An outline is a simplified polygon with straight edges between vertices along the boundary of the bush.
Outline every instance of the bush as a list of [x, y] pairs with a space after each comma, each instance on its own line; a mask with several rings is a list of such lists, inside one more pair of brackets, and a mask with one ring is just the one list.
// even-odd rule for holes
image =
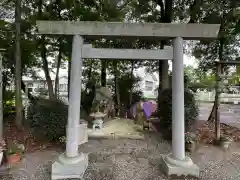
[[[49, 99], [39, 98], [38, 100], [32, 101], [28, 108], [27, 121], [27, 122], [33, 130], [34, 134], [43, 137], [43, 136], [52, 141], [59, 140], [59, 138], [66, 135], [66, 128], [68, 116], [68, 105], [66, 105], [63, 101], [59, 100], [53, 100]], [[86, 116], [85, 112], [81, 110], [81, 117], [82, 117]]]
[[[160, 116], [162, 119], [160, 122], [160, 127], [162, 131], [163, 129], [163, 134], [166, 139], [171, 139], [172, 131], [172, 89], [167, 89], [162, 92], [159, 104], [160, 106]], [[199, 112], [197, 104], [195, 100], [194, 95], [190, 90], [186, 89], [184, 91], [184, 96], [185, 124], [185, 131], [188, 132], [192, 126], [196, 119], [196, 116], [197, 118]]]
[[3, 114], [6, 115], [10, 113], [15, 112], [15, 92], [13, 91], [5, 91], [3, 94]]

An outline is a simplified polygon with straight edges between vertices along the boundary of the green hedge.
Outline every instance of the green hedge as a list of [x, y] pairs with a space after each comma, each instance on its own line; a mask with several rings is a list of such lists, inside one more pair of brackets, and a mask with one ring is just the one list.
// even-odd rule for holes
[[43, 136], [49, 139], [50, 140], [56, 140], [62, 136], [66, 135], [65, 134], [66, 127], [68, 114], [68, 106], [63, 102], [59, 100], [53, 100], [41, 98], [37, 100], [32, 102], [28, 107], [27, 122], [33, 130], [35, 134], [39, 136]]
[[[165, 90], [164, 90], [161, 95], [160, 102], [159, 101], [160, 110], [159, 114], [161, 118], [160, 124], [160, 128], [162, 132], [165, 139], [171, 139], [172, 131], [172, 89], [170, 88]], [[189, 131], [193, 124], [195, 122], [199, 112], [198, 106], [195, 100], [194, 94], [189, 89], [185, 89], [184, 92], [184, 100], [185, 120], [185, 130], [186, 132]]]
[[[32, 128], [35, 135], [39, 136], [44, 137], [52, 141], [60, 140], [59, 139], [59, 138], [66, 135], [66, 128], [68, 116], [68, 105], [63, 102], [64, 101], [58, 100], [53, 100], [49, 99], [39, 98], [39, 99], [34, 101], [30, 103], [29, 108], [28, 106], [27, 122]], [[83, 110], [81, 110], [81, 118], [85, 118], [87, 113]]]

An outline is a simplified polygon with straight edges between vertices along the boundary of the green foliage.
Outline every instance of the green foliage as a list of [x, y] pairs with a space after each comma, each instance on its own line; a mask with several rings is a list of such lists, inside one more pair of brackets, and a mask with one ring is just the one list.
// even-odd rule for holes
[[[184, 0], [180, 1], [165, 1], [135, 0], [131, 1], [127, 0], [117, 1], [96, 1], [90, 0], [78, 1], [74, 0], [62, 1], [37, 1], [29, 0], [22, 2], [21, 43], [21, 54], [23, 62], [21, 72], [25, 75], [36, 71], [35, 68], [43, 68], [41, 53], [41, 42], [39, 40], [42, 36], [34, 33], [36, 30], [35, 23], [37, 19], [41, 20], [98, 21], [120, 21], [143, 22], [161, 22], [172, 12], [173, 17], [167, 17], [174, 21], [188, 22], [190, 18], [196, 22], [213, 24], [214, 23], [221, 23], [223, 28], [221, 28], [220, 36], [223, 40], [224, 44], [223, 57], [224, 60], [234, 60], [238, 55], [239, 39], [237, 39], [240, 27], [239, 18], [237, 19], [238, 12], [233, 9], [238, 6], [235, 1], [212, 0], [208, 1]], [[4, 69], [8, 69], [14, 67], [15, 37], [15, 23], [4, 20], [0, 20], [0, 29], [1, 35], [0, 37], [1, 47], [7, 50], [4, 54]], [[197, 43], [192, 54], [199, 60], [200, 70], [208, 70], [213, 68], [213, 63], [219, 55], [219, 41], [204, 41]], [[45, 35], [44, 45], [47, 49], [46, 55], [48, 59], [56, 59], [58, 55], [58, 46], [61, 45], [62, 49], [62, 57], [61, 62], [66, 61], [70, 61], [71, 53], [72, 36], [62, 36], [60, 41], [58, 35]], [[107, 63], [106, 67], [108, 75], [118, 77], [119, 89], [121, 104], [128, 104], [131, 86], [132, 83], [121, 77], [125, 75], [127, 70], [132, 63], [123, 60], [118, 62], [115, 68], [111, 62]], [[124, 39], [120, 39], [110, 40], [102, 39], [91, 41], [94, 47], [114, 48], [160, 48], [159, 41], [153, 40], [140, 40]], [[101, 60], [84, 60], [83, 83], [90, 80], [95, 80], [97, 84], [100, 82]], [[91, 96], [86, 92], [82, 97], [82, 103], [86, 110], [91, 108]], [[158, 61], [140, 61], [145, 63], [153, 71], [158, 70], [159, 65]], [[15, 1], [9, 0], [5, 5], [8, 10], [14, 10]], [[133, 101], [138, 100], [142, 93], [137, 91], [133, 91]], [[132, 61], [134, 69], [143, 65], [136, 61]], [[192, 81], [194, 73], [185, 77], [185, 81]], [[51, 72], [51, 70], [55, 65], [49, 61], [47, 70]], [[166, 6], [169, 2], [173, 2], [173, 8], [167, 9]], [[212, 81], [208, 81], [200, 84], [212, 84]], [[85, 44], [89, 42], [88, 38], [84, 37]], [[191, 86], [194, 83], [190, 82]], [[164, 4], [162, 7], [161, 2]]]
[[48, 95], [48, 90], [45, 88], [41, 88], [39, 87], [34, 90], [40, 95], [38, 96], [45, 97]]
[[17, 154], [22, 154], [24, 151], [24, 146], [21, 144], [15, 143], [17, 142], [13, 142], [9, 144], [8, 143], [7, 150], [7, 155], [13, 155], [19, 153]]
[[[68, 105], [63, 102], [64, 101], [51, 99], [38, 98], [37, 100], [32, 101], [30, 105], [29, 105], [27, 117], [27, 124], [28, 124], [33, 128], [33, 132], [38, 136], [45, 137], [50, 140], [53, 141], [59, 140], [60, 137], [65, 136], [65, 134], [68, 116]], [[81, 108], [81, 112], [80, 113], [81, 117], [79, 118], [86, 118], [87, 115], [85, 111]]]
[[[132, 102], [137, 102], [141, 99], [142, 95], [142, 93], [139, 89], [138, 87], [140, 79], [139, 77], [134, 77], [134, 75], [131, 79], [130, 74], [126, 73], [127, 74], [121, 75], [123, 76], [118, 79], [118, 85], [119, 89], [120, 97], [121, 104], [125, 107], [127, 107], [129, 104], [130, 95], [131, 95], [130, 91], [131, 87], [133, 89], [132, 94]], [[114, 98], [116, 98], [115, 96]]]
[[215, 87], [216, 82], [215, 79], [215, 75], [207, 74], [206, 74], [197, 80], [199, 81], [197, 82], [195, 82], [191, 84], [191, 89], [196, 90], [196, 89], [200, 89], [202, 90], [207, 89], [208, 91], [212, 91]]
[[63, 102], [59, 100], [54, 100], [39, 98], [39, 100], [37, 100], [31, 103], [28, 109], [27, 119], [27, 123], [32, 127], [35, 134], [39, 136], [45, 136], [47, 139], [52, 140], [58, 140], [60, 137], [65, 136], [65, 133], [68, 115], [68, 106]]
[[[160, 117], [162, 118], [160, 122], [160, 126], [162, 130], [165, 130], [164, 134], [165, 138], [170, 139], [171, 139], [172, 129], [172, 89], [168, 88], [170, 89], [167, 89], [162, 92], [159, 104], [160, 108]], [[184, 92], [184, 100], [185, 120], [185, 131], [189, 131], [195, 121], [199, 111], [198, 112], [198, 107], [195, 100], [194, 95], [189, 89], [185, 89]]]
[[5, 91], [3, 95], [3, 104], [6, 105], [11, 104], [9, 105], [14, 105], [14, 99], [15, 93], [12, 91]]
[[15, 100], [14, 96], [15, 98], [15, 93], [12, 91], [5, 91], [3, 94], [3, 109], [4, 107], [3, 112], [5, 114], [11, 113], [15, 108]]
[[196, 44], [193, 51], [193, 55], [199, 60], [199, 67], [202, 71], [215, 70], [215, 65], [214, 61], [221, 59], [225, 61], [235, 60], [235, 58], [239, 56], [239, 29], [238, 31], [239, 23], [239, 16], [235, 13], [237, 5], [236, 4], [237, 1], [228, 1], [220, 0], [218, 1], [204, 1], [202, 7], [205, 15], [201, 19], [201, 23], [214, 24], [219, 24], [221, 25], [219, 34], [218, 39], [220, 41], [215, 41], [203, 40]]

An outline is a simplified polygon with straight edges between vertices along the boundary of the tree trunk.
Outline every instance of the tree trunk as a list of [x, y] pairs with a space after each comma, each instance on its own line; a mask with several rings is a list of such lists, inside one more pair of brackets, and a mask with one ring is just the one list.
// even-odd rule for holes
[[[49, 72], [47, 57], [47, 51], [45, 41], [45, 36], [42, 36], [40, 40], [39, 40], [40, 50], [41, 56], [43, 63], [43, 68], [45, 76], [47, 82], [49, 98], [52, 99], [56, 98], [55, 97], [53, 87], [53, 85]], [[42, 18], [42, 14], [43, 0], [39, 0], [38, 3], [38, 19], [41, 20]]]
[[49, 97], [49, 99], [54, 99], [56, 98], [54, 94], [53, 88], [53, 84], [49, 73], [49, 70], [47, 58], [46, 52], [47, 54], [46, 45], [44, 41], [44, 36], [42, 36], [41, 43], [40, 42], [41, 46], [41, 56], [43, 63], [43, 68], [45, 76], [47, 82]]
[[216, 101], [216, 92], [215, 94], [215, 98], [213, 106], [207, 121], [209, 122], [213, 122], [215, 117], [214, 113], [216, 108], [216, 103], [215, 105]]
[[[157, 4], [160, 6], [161, 10], [160, 9], [161, 17], [160, 22], [163, 23], [171, 23], [172, 19], [173, 5], [173, 0], [165, 0], [165, 3], [163, 3], [163, 0], [157, 0]], [[158, 97], [158, 103], [159, 101], [160, 103], [160, 99], [162, 90], [168, 86], [169, 86], [169, 82], [168, 73], [167, 74], [166, 75], [166, 70], [162, 69], [164, 68], [169, 68], [168, 67], [168, 64], [166, 64], [167, 60], [165, 63], [161, 61], [160, 60], [158, 64], [159, 74], [159, 80]], [[160, 49], [163, 49], [167, 42], [168, 41], [162, 40]], [[159, 103], [158, 104], [158, 111], [160, 111]], [[168, 71], [168, 69], [167, 69], [167, 73]]]
[[[161, 91], [163, 91], [165, 89], [169, 88], [169, 81], [168, 70], [169, 68], [168, 61], [163, 61], [160, 68], [162, 69], [161, 72]], [[173, 10], [173, 0], [165, 0], [165, 8], [163, 8], [164, 13], [163, 22], [164, 23], [170, 23], [172, 22]], [[164, 46], [170, 42], [167, 41], [162, 41], [162, 44], [161, 49], [164, 49]]]
[[220, 94], [219, 83], [220, 78], [219, 80], [219, 75], [221, 72], [221, 65], [219, 64], [217, 64], [216, 71], [216, 81], [215, 96], [215, 112], [214, 110], [215, 116], [214, 115], [215, 119], [214, 117], [215, 121], [215, 134], [216, 140], [219, 140], [220, 138], [220, 125], [219, 108], [220, 102], [219, 98]]
[[[158, 72], [159, 78], [158, 94], [158, 112], [160, 112], [160, 100], [162, 89], [162, 74], [163, 68], [162, 63], [163, 65], [162, 61], [159, 60], [158, 63], [158, 68], [159, 74]], [[161, 15], [160, 19], [160, 23], [163, 23], [165, 18], [165, 9], [164, 5], [163, 0], [157, 0], [157, 3], [160, 7], [160, 15]], [[161, 46], [160, 49], [163, 49], [164, 48], [164, 44], [162, 40], [161, 42]]]
[[106, 60], [101, 60], [101, 86], [105, 87], [106, 85], [106, 72], [107, 64]]
[[[59, 48], [58, 46], [58, 52], [59, 50], [58, 54], [57, 65], [56, 70], [55, 85], [55, 95], [58, 100], [59, 98], [59, 72], [61, 63], [62, 53], [62, 40], [60, 36], [58, 39]], [[58, 19], [61, 19], [61, 9], [58, 9]], [[61, 0], [57, 0], [56, 3], [56, 4], [60, 4], [61, 2]]]
[[130, 91], [129, 96], [129, 106], [131, 106], [132, 102], [133, 87], [133, 81], [134, 75], [133, 74], [135, 61], [131, 61], [131, 70], [130, 74], [131, 72], [130, 76], [131, 82], [132, 82]]
[[120, 96], [119, 87], [118, 78], [115, 74], [115, 87], [117, 102], [117, 113], [118, 117], [120, 115], [121, 105]]
[[201, 11], [201, 7], [204, 1], [202, 0], [194, 0], [194, 1], [190, 6], [190, 11], [189, 9], [190, 17], [189, 23], [196, 23], [199, 18], [198, 16]]
[[88, 86], [85, 88], [87, 88], [91, 89], [94, 83], [94, 77], [92, 77], [93, 67], [93, 61], [95, 60], [89, 60], [90, 64], [88, 65], [87, 78], [88, 83], [87, 81]]
[[4, 85], [3, 81], [4, 77], [3, 79], [3, 71], [2, 73], [3, 67], [3, 57], [1, 53], [1, 49], [0, 51], [0, 104], [1, 102], [0, 107], [0, 139], [3, 139], [3, 93], [5, 89], [3, 89], [3, 83]]
[[117, 66], [118, 62], [117, 61], [113, 61], [114, 71], [114, 75], [115, 87], [115, 91], [117, 103], [117, 104], [116, 108], [117, 106], [116, 112], [118, 117], [120, 114], [121, 105], [120, 98], [120, 94], [119, 90], [118, 75]]
[[61, 39], [59, 37], [59, 50], [57, 62], [57, 66], [56, 69], [57, 67], [56, 71], [55, 84], [55, 95], [58, 99], [59, 93], [59, 72], [61, 63], [62, 51], [61, 43]]
[[88, 77], [88, 80], [92, 80], [92, 64], [91, 62], [89, 69], [87, 77]]
[[[212, 110], [209, 116], [208, 121], [212, 123], [215, 121], [215, 139], [217, 142], [220, 138], [220, 116], [219, 108], [220, 102], [219, 97], [220, 99], [220, 92], [221, 94], [219, 87], [219, 83], [221, 80], [219, 76], [219, 74], [223, 74], [223, 66], [222, 66], [219, 64], [217, 64], [216, 69], [216, 80], [215, 95], [214, 106], [213, 104]], [[223, 39], [221, 38], [219, 42], [219, 60], [222, 61], [223, 61], [223, 57], [224, 43]]]
[[[159, 60], [158, 63], [159, 78], [159, 82], [158, 93], [158, 102], [160, 102], [161, 98], [161, 94], [163, 90], [163, 78], [162, 74], [163, 76], [163, 70], [164, 72], [163, 67], [163, 61]], [[162, 40], [161, 44], [160, 49], [163, 49], [164, 47], [164, 43]], [[160, 112], [160, 103], [158, 103], [158, 112]]]
[[23, 129], [22, 128], [23, 111], [21, 91], [21, 63], [22, 65], [21, 58], [21, 49], [20, 45], [21, 39], [20, 35], [21, 27], [21, 0], [16, 0], [15, 11], [15, 16], [16, 34], [16, 52], [15, 56], [16, 60], [15, 77], [15, 88], [16, 86], [15, 93], [16, 111], [16, 125], [19, 130]]
[[158, 72], [159, 79], [158, 94], [158, 112], [160, 112], [160, 103], [159, 103], [161, 98], [162, 86], [161, 88], [162, 84], [161, 80], [162, 78], [162, 61], [158, 61], [158, 70], [159, 74]]
[[161, 74], [162, 72], [161, 76], [162, 80], [161, 81], [162, 85], [161, 86], [162, 91], [170, 87], [169, 82], [169, 77], [168, 72], [169, 68], [168, 61], [163, 61], [162, 64], [162, 69]]
[[[213, 106], [210, 114], [208, 118], [209, 123], [210, 122], [214, 122], [215, 118], [216, 120], [215, 115], [217, 113], [213, 113], [216, 112], [218, 109], [218, 100], [220, 93], [218, 89], [219, 89], [218, 82], [219, 84], [218, 79], [216, 79], [215, 97]], [[223, 54], [224, 44], [223, 39], [220, 39], [219, 44], [219, 51], [218, 53], [220, 62], [221, 61], [223, 61]], [[221, 67], [221, 65], [219, 70], [217, 66], [216, 67], [216, 78], [218, 77], [218, 73], [223, 73], [223, 67]]]

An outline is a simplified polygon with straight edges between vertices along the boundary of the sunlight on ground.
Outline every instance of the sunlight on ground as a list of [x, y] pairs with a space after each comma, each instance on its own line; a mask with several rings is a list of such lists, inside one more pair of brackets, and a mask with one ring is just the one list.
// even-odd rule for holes
[[97, 135], [101, 136], [101, 134], [107, 138], [108, 137], [113, 137], [113, 136], [117, 138], [118, 137], [133, 138], [137, 138], [142, 139], [144, 135], [142, 126], [140, 125], [135, 124], [131, 119], [118, 118], [106, 122], [103, 124], [103, 128], [101, 133], [98, 129], [95, 133], [92, 129], [88, 129], [88, 132], [89, 136], [94, 135], [98, 136]]

